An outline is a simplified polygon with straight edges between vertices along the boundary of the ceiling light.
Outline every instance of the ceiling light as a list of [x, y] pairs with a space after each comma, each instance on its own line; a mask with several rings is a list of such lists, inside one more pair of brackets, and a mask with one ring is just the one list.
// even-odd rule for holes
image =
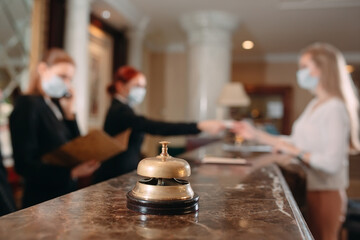
[[254, 47], [254, 43], [252, 41], [246, 40], [248, 41], [244, 41], [242, 44], [242, 47], [247, 50], [252, 49]]
[[354, 66], [350, 65], [346, 65], [346, 70], [347, 68], [348, 73], [353, 73], [355, 70]]
[[106, 10], [105, 9], [102, 13], [102, 17], [105, 19], [109, 19], [111, 16], [111, 15], [110, 11]]

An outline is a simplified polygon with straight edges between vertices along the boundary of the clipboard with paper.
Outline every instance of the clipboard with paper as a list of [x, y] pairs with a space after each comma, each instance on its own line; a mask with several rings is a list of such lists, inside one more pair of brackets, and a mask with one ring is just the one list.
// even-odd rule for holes
[[90, 160], [96, 160], [102, 162], [118, 154], [127, 150], [129, 138], [131, 131], [132, 130], [128, 129], [123, 132], [113, 137], [101, 130], [92, 130], [89, 134], [77, 138], [42, 156], [42, 161], [45, 163], [59, 166], [68, 167], [72, 167]]

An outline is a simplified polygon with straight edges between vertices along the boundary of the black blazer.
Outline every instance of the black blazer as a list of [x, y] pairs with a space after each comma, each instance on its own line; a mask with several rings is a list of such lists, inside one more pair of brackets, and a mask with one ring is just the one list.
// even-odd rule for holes
[[[23, 200], [23, 207], [30, 206], [67, 193], [75, 189], [75, 185], [70, 175], [71, 169], [42, 163], [41, 159], [43, 155], [57, 148], [72, 139], [80, 135], [76, 121], [58, 120], [53, 112], [47, 104], [42, 96], [22, 96], [17, 99], [13, 112], [10, 117], [10, 128], [13, 150], [13, 155], [15, 162], [15, 170], [25, 179], [25, 188]], [[64, 115], [58, 101], [53, 101], [58, 107], [62, 114]]]
[[114, 136], [124, 131], [130, 127], [132, 130], [129, 140], [128, 149], [124, 152], [106, 161], [101, 166], [95, 173], [95, 182], [100, 182], [119, 175], [135, 170], [140, 159], [140, 151], [143, 140], [144, 133], [166, 136], [175, 135], [196, 134], [200, 133], [196, 123], [169, 123], [150, 120], [142, 116], [137, 116], [129, 105], [123, 103], [117, 99], [113, 99], [105, 120], [104, 129], [109, 135]]

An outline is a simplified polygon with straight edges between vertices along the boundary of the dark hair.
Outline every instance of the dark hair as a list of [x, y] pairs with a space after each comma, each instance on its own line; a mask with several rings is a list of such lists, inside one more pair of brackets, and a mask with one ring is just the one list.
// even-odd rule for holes
[[[52, 66], [61, 63], [68, 63], [74, 66], [75, 66], [75, 63], [71, 56], [63, 50], [59, 48], [52, 48], [47, 51], [44, 55], [40, 62], [40, 63], [44, 63], [48, 66]], [[27, 92], [27, 94], [41, 94], [40, 85], [40, 77], [37, 71], [37, 69], [36, 68], [32, 74]]]
[[130, 66], [123, 66], [119, 68], [118, 69], [114, 75], [114, 79], [112, 83], [107, 87], [107, 92], [111, 95], [113, 96], [116, 92], [115, 84], [116, 82], [120, 82], [125, 83], [125, 84], [129, 82], [141, 73], [141, 72]]

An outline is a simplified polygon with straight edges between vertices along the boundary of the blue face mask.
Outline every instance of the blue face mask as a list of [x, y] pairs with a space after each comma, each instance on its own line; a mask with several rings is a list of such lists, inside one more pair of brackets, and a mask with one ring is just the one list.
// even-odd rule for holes
[[297, 80], [298, 84], [301, 88], [314, 91], [317, 86], [319, 82], [319, 78], [318, 77], [314, 77], [310, 75], [310, 71], [308, 68], [304, 68], [297, 71]]
[[131, 106], [140, 104], [143, 101], [146, 94], [146, 89], [142, 87], [132, 87], [129, 93], [128, 99], [129, 103]]
[[62, 78], [56, 75], [54, 75], [47, 81], [42, 81], [42, 83], [41, 83], [43, 91], [49, 96], [53, 98], [61, 98], [67, 95], [68, 93], [68, 89]]

